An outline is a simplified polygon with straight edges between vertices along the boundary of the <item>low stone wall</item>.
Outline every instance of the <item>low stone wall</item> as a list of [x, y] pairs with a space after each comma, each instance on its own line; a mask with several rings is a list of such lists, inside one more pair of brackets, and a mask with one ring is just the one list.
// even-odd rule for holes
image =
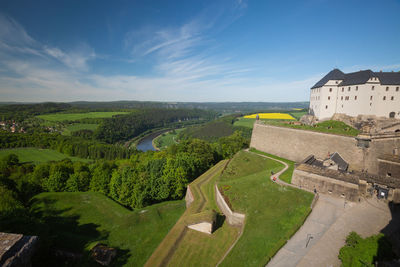
[[215, 185], [216, 201], [219, 208], [223, 213], [226, 217], [227, 221], [230, 225], [238, 226], [242, 226], [244, 224], [245, 216], [245, 215], [240, 213], [234, 212], [232, 211], [226, 202], [224, 198], [220, 192], [217, 185]]
[[346, 182], [312, 173], [303, 171], [301, 170], [295, 169], [293, 173], [292, 180], [292, 184], [296, 185], [300, 187], [312, 190], [316, 189], [318, 193], [322, 193], [331, 194], [339, 197], [344, 196], [347, 200], [352, 201], [357, 201], [359, 196], [359, 187], [357, 184]]
[[18, 234], [0, 233], [0, 265], [4, 267], [23, 266], [31, 266], [31, 258], [36, 249], [38, 241], [38, 236], [25, 236]]
[[189, 184], [187, 187], [186, 196], [185, 194], [186, 208], [187, 208], [191, 205], [194, 200], [194, 197], [192, 193]]

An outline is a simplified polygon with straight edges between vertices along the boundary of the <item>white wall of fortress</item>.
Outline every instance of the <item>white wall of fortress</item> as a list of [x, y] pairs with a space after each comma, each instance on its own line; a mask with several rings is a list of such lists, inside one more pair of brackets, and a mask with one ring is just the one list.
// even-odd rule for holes
[[384, 117], [388, 118], [391, 112], [395, 112], [395, 118], [400, 118], [400, 85], [381, 85], [378, 80], [374, 80], [370, 79], [364, 84], [345, 86], [337, 86], [342, 81], [338, 80], [330, 80], [322, 87], [311, 89], [310, 96], [310, 108], [318, 119], [322, 120], [331, 118], [336, 113], [344, 114], [355, 117], [359, 115], [374, 115], [380, 117]]
[[351, 169], [360, 171], [364, 169], [371, 173], [378, 174], [378, 163], [377, 158], [383, 154], [392, 154], [395, 148], [400, 148], [400, 134], [386, 137], [381, 137], [371, 138], [370, 148], [362, 148], [357, 145], [357, 139], [353, 137], [336, 135], [283, 127], [272, 126], [257, 122], [254, 124], [250, 147], [297, 162], [303, 161], [306, 157], [312, 154], [321, 159], [326, 158], [328, 153], [338, 152], [349, 164]]

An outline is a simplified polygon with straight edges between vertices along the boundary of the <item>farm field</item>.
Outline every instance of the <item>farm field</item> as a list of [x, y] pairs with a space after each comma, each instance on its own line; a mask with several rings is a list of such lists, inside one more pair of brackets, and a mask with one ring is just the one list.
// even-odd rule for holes
[[172, 145], [177, 143], [176, 140], [179, 133], [185, 129], [183, 128], [179, 129], [176, 129], [162, 134], [155, 139], [154, 142], [158, 149], [162, 150]]
[[70, 135], [73, 133], [71, 132], [82, 130], [90, 130], [95, 131], [99, 125], [100, 124], [92, 124], [80, 123], [77, 123], [69, 125], [68, 126], [64, 128], [62, 134], [65, 135]]
[[74, 252], [84, 252], [84, 257], [77, 265], [82, 266], [91, 266], [87, 256], [89, 249], [99, 242], [118, 249], [117, 255], [112, 266], [142, 266], [174, 224], [185, 209], [185, 204], [183, 200], [165, 202], [147, 207], [141, 210], [131, 211], [123, 207], [101, 194], [92, 192], [78, 192], [74, 193], [63, 192], [61, 193], [43, 193], [34, 197], [33, 211], [38, 214], [43, 222], [43, 229], [39, 229], [44, 235], [50, 238], [55, 247]]
[[18, 156], [20, 163], [26, 163], [30, 162], [36, 164], [51, 161], [57, 161], [62, 160], [68, 158], [74, 161], [90, 162], [91, 160], [66, 155], [54, 150], [49, 149], [29, 148], [17, 148], [13, 149], [0, 149], [0, 157], [4, 157], [10, 154], [15, 154]]
[[197, 215], [201, 212], [214, 210], [218, 211], [215, 200], [214, 187], [215, 182], [227, 162], [222, 161], [191, 183], [190, 187], [195, 200], [190, 206], [165, 238], [146, 264], [146, 266], [157, 266], [161, 265], [178, 266], [215, 266], [219, 261], [227, 250], [233, 243], [236, 239], [239, 233], [239, 228], [229, 226], [228, 224], [220, 220], [220, 216], [217, 217], [217, 230], [211, 235], [198, 232], [187, 228], [186, 220], [190, 220], [193, 215]]
[[296, 111], [292, 111], [288, 113], [292, 116], [297, 120], [301, 120], [299, 119], [304, 115], [308, 114], [308, 112], [307, 111], [303, 111], [295, 110]]
[[257, 116], [258, 114], [259, 118], [260, 119], [268, 119], [285, 120], [296, 120], [290, 114], [286, 113], [255, 113], [257, 114], [253, 114], [244, 116], [245, 119], [255, 119]]
[[128, 112], [90, 112], [86, 113], [59, 113], [51, 114], [39, 115], [35, 117], [48, 121], [58, 122], [63, 121], [73, 121], [88, 118], [110, 118], [113, 116], [123, 114], [128, 114]]
[[269, 178], [271, 171], [276, 172], [283, 168], [282, 164], [241, 150], [230, 162], [223, 174], [217, 183], [228, 199], [234, 211], [241, 212], [246, 214], [246, 222], [243, 234], [235, 246], [222, 263], [221, 266], [243, 266], [244, 262], [248, 266], [261, 266], [266, 264], [271, 258], [297, 230], [301, 226], [311, 210], [310, 206], [313, 198], [313, 194], [289, 187], [284, 187], [272, 182]]

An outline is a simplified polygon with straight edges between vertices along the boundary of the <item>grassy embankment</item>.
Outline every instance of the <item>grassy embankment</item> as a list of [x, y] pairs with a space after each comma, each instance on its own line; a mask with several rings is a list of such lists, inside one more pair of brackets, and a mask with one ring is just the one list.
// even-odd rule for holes
[[226, 222], [221, 222], [219, 215], [217, 220], [218, 228], [212, 235], [198, 232], [187, 228], [187, 222], [192, 217], [202, 212], [214, 210], [218, 211], [215, 200], [215, 194], [214, 189], [215, 181], [225, 166], [226, 161], [222, 161], [191, 183], [190, 187], [195, 200], [164, 239], [148, 261], [145, 266], [158, 266], [162, 265], [177, 266], [215, 266], [227, 250], [233, 244], [239, 233], [239, 229], [234, 227], [229, 226]]
[[172, 145], [177, 143], [177, 137], [180, 132], [184, 130], [184, 128], [180, 128], [182, 129], [177, 129], [169, 131], [160, 135], [156, 138], [153, 141], [156, 147], [161, 150], [166, 148]]
[[142, 266], [176, 221], [185, 209], [183, 201], [169, 201], [147, 207], [141, 210], [131, 211], [123, 207], [101, 194], [92, 192], [84, 192], [70, 193], [65, 192], [61, 193], [43, 193], [34, 197], [32, 209], [39, 215], [44, 223], [41, 232], [52, 240], [52, 247], [69, 251], [84, 253], [84, 257], [78, 265], [88, 266], [88, 251], [98, 242], [104, 243], [119, 250], [113, 266]]
[[75, 161], [89, 162], [93, 160], [75, 157], [66, 155], [54, 150], [49, 149], [29, 148], [17, 148], [13, 149], [0, 149], [0, 158], [4, 157], [10, 154], [16, 154], [18, 157], [21, 163], [26, 163], [30, 162], [36, 164], [51, 161], [57, 161], [62, 160], [68, 158]]
[[265, 265], [271, 258], [297, 230], [303, 223], [310, 211], [310, 205], [313, 198], [313, 194], [289, 187], [284, 187], [272, 182], [269, 178], [271, 171], [277, 172], [284, 167], [282, 164], [247, 152], [241, 151], [234, 157], [225, 170], [218, 183], [220, 188], [228, 199], [233, 210], [239, 212], [246, 214], [246, 220], [243, 234], [233, 249], [222, 263], [221, 266], [258, 266]]

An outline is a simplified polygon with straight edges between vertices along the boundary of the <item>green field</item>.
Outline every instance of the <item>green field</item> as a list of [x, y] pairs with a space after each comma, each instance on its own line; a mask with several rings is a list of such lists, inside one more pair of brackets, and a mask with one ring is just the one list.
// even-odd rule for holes
[[84, 192], [70, 193], [64, 192], [62, 193], [43, 193], [36, 196], [33, 200], [32, 210], [43, 220], [43, 229], [39, 229], [44, 235], [51, 239], [52, 247], [74, 252], [84, 252], [84, 257], [76, 266], [88, 266], [87, 251], [98, 242], [104, 243], [119, 250], [113, 266], [142, 266], [186, 208], [184, 201], [169, 201], [147, 207], [141, 210], [131, 211], [123, 207], [101, 194], [92, 192]]
[[283, 165], [275, 161], [267, 159], [251, 153], [240, 151], [232, 160], [227, 167], [220, 179], [219, 187], [228, 199], [234, 211], [241, 212], [246, 214], [246, 221], [243, 234], [233, 249], [222, 263], [221, 266], [264, 266], [271, 258], [297, 230], [302, 224], [311, 210], [310, 206], [313, 198], [313, 194], [289, 187], [284, 187], [272, 182], [269, 178], [271, 171], [277, 172], [283, 168]]
[[49, 149], [29, 148], [17, 148], [13, 149], [0, 149], [0, 158], [4, 157], [10, 154], [15, 154], [18, 156], [20, 163], [26, 163], [30, 162], [36, 164], [51, 161], [58, 161], [63, 159], [68, 158], [74, 161], [90, 162], [91, 160], [66, 155], [54, 150]]
[[62, 133], [64, 135], [71, 135], [72, 132], [82, 130], [90, 130], [95, 131], [99, 125], [100, 124], [94, 124], [78, 123], [74, 123], [76, 124], [67, 125], [69, 126], [65, 127]]
[[293, 116], [295, 118], [297, 119], [295, 120], [300, 120], [300, 118], [304, 115], [308, 114], [308, 112], [306, 111], [292, 111], [288, 113]]
[[35, 117], [48, 121], [58, 122], [63, 121], [72, 121], [89, 118], [109, 118], [116, 115], [124, 114], [128, 114], [128, 112], [90, 112], [86, 113], [59, 113], [51, 114], [39, 115]]
[[233, 244], [239, 233], [239, 228], [229, 226], [227, 223], [220, 220], [221, 216], [217, 217], [217, 228], [211, 235], [195, 231], [187, 228], [187, 222], [197, 215], [202, 216], [203, 212], [215, 210], [218, 211], [215, 200], [215, 195], [214, 188], [215, 182], [227, 162], [222, 161], [191, 183], [190, 187], [195, 200], [190, 206], [165, 238], [146, 264], [146, 266], [158, 266], [162, 265], [175, 266], [215, 266], [227, 250]]
[[154, 142], [158, 149], [162, 150], [172, 145], [177, 143], [176, 140], [179, 133], [185, 129], [183, 128], [179, 129], [176, 129], [162, 134], [156, 138], [155, 138]]

